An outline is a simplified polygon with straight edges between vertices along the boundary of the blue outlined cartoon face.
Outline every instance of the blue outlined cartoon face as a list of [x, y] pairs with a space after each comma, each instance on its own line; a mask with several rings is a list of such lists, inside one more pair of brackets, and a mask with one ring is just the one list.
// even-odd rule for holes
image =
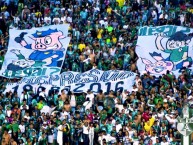
[[188, 46], [190, 42], [192, 37], [187, 35], [180, 31], [178, 32], [177, 32], [168, 38], [168, 40], [166, 44], [167, 49], [173, 50], [171, 49], [177, 49], [182, 48]]
[[51, 50], [58, 50], [62, 49], [62, 42], [61, 44], [60, 39], [63, 39], [64, 37], [62, 32], [61, 31], [49, 29], [50, 30], [44, 31], [37, 32], [39, 31], [35, 32], [37, 33], [31, 34], [34, 36], [30, 38], [34, 40], [34, 41], [31, 45], [31, 49], [36, 50], [44, 51]]

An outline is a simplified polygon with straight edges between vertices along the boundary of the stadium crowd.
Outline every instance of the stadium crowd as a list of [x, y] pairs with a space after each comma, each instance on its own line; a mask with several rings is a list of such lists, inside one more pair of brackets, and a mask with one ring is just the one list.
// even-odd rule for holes
[[[182, 107], [184, 103], [193, 102], [192, 72], [187, 68], [181, 69], [181, 75], [177, 77], [170, 73], [157, 77], [147, 74], [141, 74], [138, 72], [136, 62], [138, 58], [135, 52], [135, 48], [139, 26], [149, 26], [172, 25], [192, 27], [193, 21], [192, 0], [116, 0], [29, 0], [0, 0], [0, 62], [2, 66], [9, 41], [9, 29], [29, 29], [35, 27], [41, 27], [50, 25], [65, 24], [70, 24], [69, 35], [71, 39], [64, 62], [63, 71], [73, 71], [84, 72], [93, 68], [104, 70], [123, 70], [135, 72], [138, 74], [135, 79], [132, 91], [114, 92], [113, 90], [108, 94], [101, 90], [99, 94], [95, 94], [89, 89], [87, 93], [77, 94], [71, 92], [65, 93], [65, 91], [54, 91], [46, 95], [44, 90], [39, 94], [35, 94], [24, 90], [22, 95], [18, 97], [17, 92], [7, 92], [3, 94], [7, 82], [14, 81], [18, 81], [4, 78], [1, 78], [0, 87], [0, 139], [1, 145], [82, 145], [176, 145], [180, 145], [182, 135], [177, 130], [177, 117], [182, 114]], [[55, 110], [51, 113], [45, 113], [40, 110], [46, 106]], [[92, 106], [88, 108], [85, 103], [92, 100]]]

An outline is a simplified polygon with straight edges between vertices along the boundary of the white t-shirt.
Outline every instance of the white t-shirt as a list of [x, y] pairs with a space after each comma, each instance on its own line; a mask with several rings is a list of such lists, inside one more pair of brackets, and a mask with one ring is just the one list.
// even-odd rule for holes
[[158, 117], [162, 119], [163, 119], [164, 114], [163, 110], [162, 112], [158, 113]]
[[94, 135], [94, 127], [90, 127], [89, 132], [90, 135]]
[[83, 126], [83, 134], [89, 134], [88, 127], [89, 126]]
[[157, 20], [157, 14], [155, 10], [153, 10], [152, 13], [153, 20]]
[[165, 115], [166, 119], [170, 122], [168, 123], [172, 123], [172, 128], [176, 128], [177, 122], [178, 122], [177, 119], [170, 118], [168, 114]]
[[60, 24], [60, 20], [61, 22], [60, 18], [53, 18], [53, 21], [51, 22], [58, 24]]
[[156, 136], [152, 136], [151, 139], [154, 145], [155, 143], [156, 145], [156, 139], [157, 137]]
[[[159, 17], [159, 19], [162, 19], [163, 18], [163, 14], [162, 13]], [[165, 13], [165, 18], [163, 19], [168, 19], [168, 15], [166, 14]]]
[[76, 100], [74, 95], [71, 95], [70, 105], [73, 107], [76, 107]]
[[163, 143], [165, 142], [161, 142], [161, 145], [169, 145], [169, 143], [167, 142]]
[[61, 21], [64, 23], [66, 20], [66, 16], [62, 17], [61, 16]]
[[21, 133], [24, 133], [25, 131], [25, 125], [21, 125], [20, 123], [19, 128], [21, 131]]
[[51, 18], [49, 17], [45, 17], [44, 20], [45, 23], [47, 24], [51, 24]]
[[94, 100], [94, 94], [92, 92], [91, 94], [87, 94], [86, 97], [86, 99], [89, 98], [89, 100], [93, 102]]
[[45, 92], [40, 92], [39, 96], [44, 97], [42, 98], [46, 99], [46, 95]]
[[19, 17], [13, 17], [14, 19], [14, 23], [19, 24], [17, 23], [21, 20], [20, 19]]
[[10, 117], [12, 112], [11, 110], [7, 110], [6, 113], [8, 117]]
[[24, 118], [28, 120], [30, 119], [30, 116], [26, 116], [25, 114]]
[[100, 8], [98, 7], [94, 7], [94, 12], [100, 12]]
[[185, 18], [184, 14], [182, 14], [178, 16], [180, 16], [181, 25], [185, 20]]
[[72, 23], [72, 17], [67, 17], [66, 21], [67, 19], [67, 22]]
[[123, 92], [121, 95], [122, 99], [123, 104], [124, 102], [127, 98], [127, 94]]
[[48, 143], [53, 143], [54, 139], [54, 135], [52, 134], [53, 135], [48, 135]]
[[120, 132], [118, 131], [123, 127], [121, 126], [123, 125], [120, 124], [116, 125], [116, 132]]
[[115, 108], [118, 108], [119, 109], [119, 113], [121, 113], [124, 108], [122, 104], [117, 104], [116, 103]]
[[101, 26], [104, 25], [105, 29], [108, 25], [108, 22], [103, 20], [100, 20], [99, 22]]

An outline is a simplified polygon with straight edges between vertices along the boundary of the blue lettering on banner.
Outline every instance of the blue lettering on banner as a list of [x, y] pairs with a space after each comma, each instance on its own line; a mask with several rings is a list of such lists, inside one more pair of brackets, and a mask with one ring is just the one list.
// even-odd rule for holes
[[84, 83], [97, 82], [98, 81], [98, 77], [90, 73], [81, 73], [83, 74], [78, 74], [75, 76], [74, 83]]
[[71, 86], [65, 86], [65, 88], [63, 90], [67, 92], [71, 91]]
[[74, 75], [72, 72], [68, 72], [61, 74], [60, 82], [60, 86], [65, 86], [65, 82], [66, 80], [68, 84], [72, 84], [73, 83]]
[[109, 93], [111, 89], [111, 82], [108, 82], [104, 84], [107, 86], [106, 93]]
[[83, 90], [79, 90], [85, 86], [85, 83], [80, 83], [82, 84], [75, 84], [75, 86], [78, 86], [72, 91], [75, 93], [79, 93], [83, 92]]
[[67, 72], [60, 74], [62, 75], [41, 76], [24, 78], [20, 81], [17, 83], [11, 83], [7, 84], [8, 88], [6, 90], [7, 92], [10, 88], [11, 89], [15, 92], [17, 92], [21, 93], [24, 89], [28, 91], [32, 91], [39, 93], [42, 89], [43, 85], [46, 89], [46, 93], [54, 90], [60, 90], [64, 89], [67, 92], [71, 91], [75, 93], [78, 93], [87, 92], [88, 89], [92, 90], [94, 93], [98, 93], [101, 89], [104, 92], [108, 93], [112, 90], [117, 92], [118, 91], [122, 92], [125, 87], [124, 86], [124, 82], [128, 82], [127, 78], [132, 77], [132, 79], [131, 84], [134, 78], [135, 74], [135, 73], [123, 71], [112, 71], [114, 70], [107, 71], [103, 71], [94, 69], [87, 72], [80, 74], [82, 73], [74, 72]]
[[52, 75], [49, 77], [48, 84], [52, 85], [50, 84], [54, 84], [54, 82], [56, 82], [60, 80], [60, 76], [58, 75]]
[[[124, 81], [120, 81], [115, 84], [115, 88], [112, 88], [112, 83], [110, 82], [106, 82], [105, 84], [106, 88], [102, 88], [101, 83], [93, 83], [89, 84], [91, 86], [87, 86], [87, 89], [89, 89], [93, 91], [94, 93], [98, 93], [101, 90], [103, 90], [103, 92], [107, 92], [108, 93], [112, 90], [114, 90], [116, 92], [122, 92], [124, 88], [123, 89]], [[68, 85], [70, 86], [66, 86], [65, 85], [64, 90], [67, 92], [71, 91], [75, 93], [79, 93], [86, 92], [85, 86], [87, 85], [89, 85], [85, 83], [81, 83], [79, 84], [75, 84], [75, 87], [74, 88], [70, 88], [73, 86]], [[33, 86], [29, 84], [25, 84], [27, 85], [24, 85], [22, 89], [27, 91], [35, 91], [35, 92], [37, 91], [38, 95], [42, 90], [43, 88], [47, 88], [43, 86], [39, 86], [37, 89], [37, 90], [34, 90]], [[56, 86], [55, 87], [51, 87], [48, 92], [50, 93], [51, 92], [58, 90], [58, 91], [64, 88]], [[13, 92], [18, 92], [19, 86], [20, 85], [16, 85], [16, 86], [12, 88]]]
[[42, 92], [42, 90], [46, 87], [40, 86], [39, 86], [37, 90], [37, 94], [40, 94], [38, 93]]
[[125, 82], [121, 81], [117, 83], [116, 82], [115, 88], [115, 92], [123, 92], [123, 87], [119, 87], [119, 85], [124, 85], [124, 83]]
[[103, 72], [103, 73], [99, 81], [107, 82], [109, 80], [107, 79], [110, 74], [110, 71], [107, 71]]
[[121, 80], [128, 78], [134, 75], [134, 73], [128, 72], [119, 72], [113, 71], [115, 72], [111, 71], [107, 71], [103, 73], [100, 79], [100, 81], [106, 82], [110, 81], [114, 81]]
[[48, 94], [51, 94], [56, 93], [57, 90], [59, 92], [60, 91], [60, 87], [51, 87], [51, 89], [50, 89]]
[[[91, 89], [94, 93], [98, 93], [101, 89], [101, 84], [99, 83], [92, 83], [90, 86], [90, 91]], [[95, 89], [95, 86], [97, 86], [97, 89]]]
[[25, 84], [27, 85], [23, 86], [23, 90], [29, 91], [33, 91], [33, 86], [29, 85], [31, 84]]
[[18, 91], [19, 85], [16, 85], [16, 86], [11, 89], [13, 89], [13, 93], [17, 93]]
[[51, 71], [53, 71], [49, 74], [51, 75], [58, 74], [56, 73], [60, 72], [61, 69], [59, 68], [50, 68]]

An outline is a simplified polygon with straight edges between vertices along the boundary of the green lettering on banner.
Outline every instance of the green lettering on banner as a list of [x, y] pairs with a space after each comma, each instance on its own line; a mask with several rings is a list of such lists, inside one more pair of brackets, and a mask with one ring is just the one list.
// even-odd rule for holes
[[156, 27], [156, 31], [157, 33], [161, 33], [164, 32], [165, 28], [164, 26], [159, 26], [161, 27]]
[[172, 32], [172, 36], [175, 32], [176, 34], [177, 29], [176, 25], [175, 27], [174, 25]]
[[146, 36], [147, 31], [147, 27], [143, 27], [139, 29], [138, 35], [141, 36]]
[[32, 72], [32, 68], [25, 68], [27, 69], [23, 70], [23, 72], [25, 75], [26, 76], [31, 76]]
[[42, 73], [43, 76], [46, 75], [47, 68], [43, 68]]
[[42, 69], [40, 68], [33, 68], [33, 70], [31, 76], [41, 76], [42, 72]]
[[[164, 25], [166, 26], [153, 27], [149, 27], [145, 26], [140, 28], [138, 32], [138, 36], [148, 36], [148, 35], [150, 36], [155, 34], [158, 33], [164, 32], [167, 36], [171, 36], [172, 35], [178, 31], [181, 31], [184, 33], [190, 33], [191, 29], [187, 27], [180, 27], [172, 25]], [[177, 29], [177, 28], [181, 28], [178, 30]]]
[[148, 35], [154, 35], [156, 32], [156, 27], [150, 27], [148, 30]]
[[168, 36], [171, 36], [173, 32], [173, 26], [168, 25], [163, 27], [165, 27], [164, 33]]
[[11, 71], [7, 70], [6, 70], [3, 75], [9, 78], [15, 77], [15, 73], [17, 72], [14, 72], [10, 70]]
[[23, 71], [21, 70], [20, 70], [13, 72], [12, 78], [13, 77], [20, 77]]
[[[181, 32], [186, 33], [190, 33], [190, 28], [186, 27], [182, 27], [184, 28], [181, 30]], [[186, 30], [183, 30], [184, 29]]]

